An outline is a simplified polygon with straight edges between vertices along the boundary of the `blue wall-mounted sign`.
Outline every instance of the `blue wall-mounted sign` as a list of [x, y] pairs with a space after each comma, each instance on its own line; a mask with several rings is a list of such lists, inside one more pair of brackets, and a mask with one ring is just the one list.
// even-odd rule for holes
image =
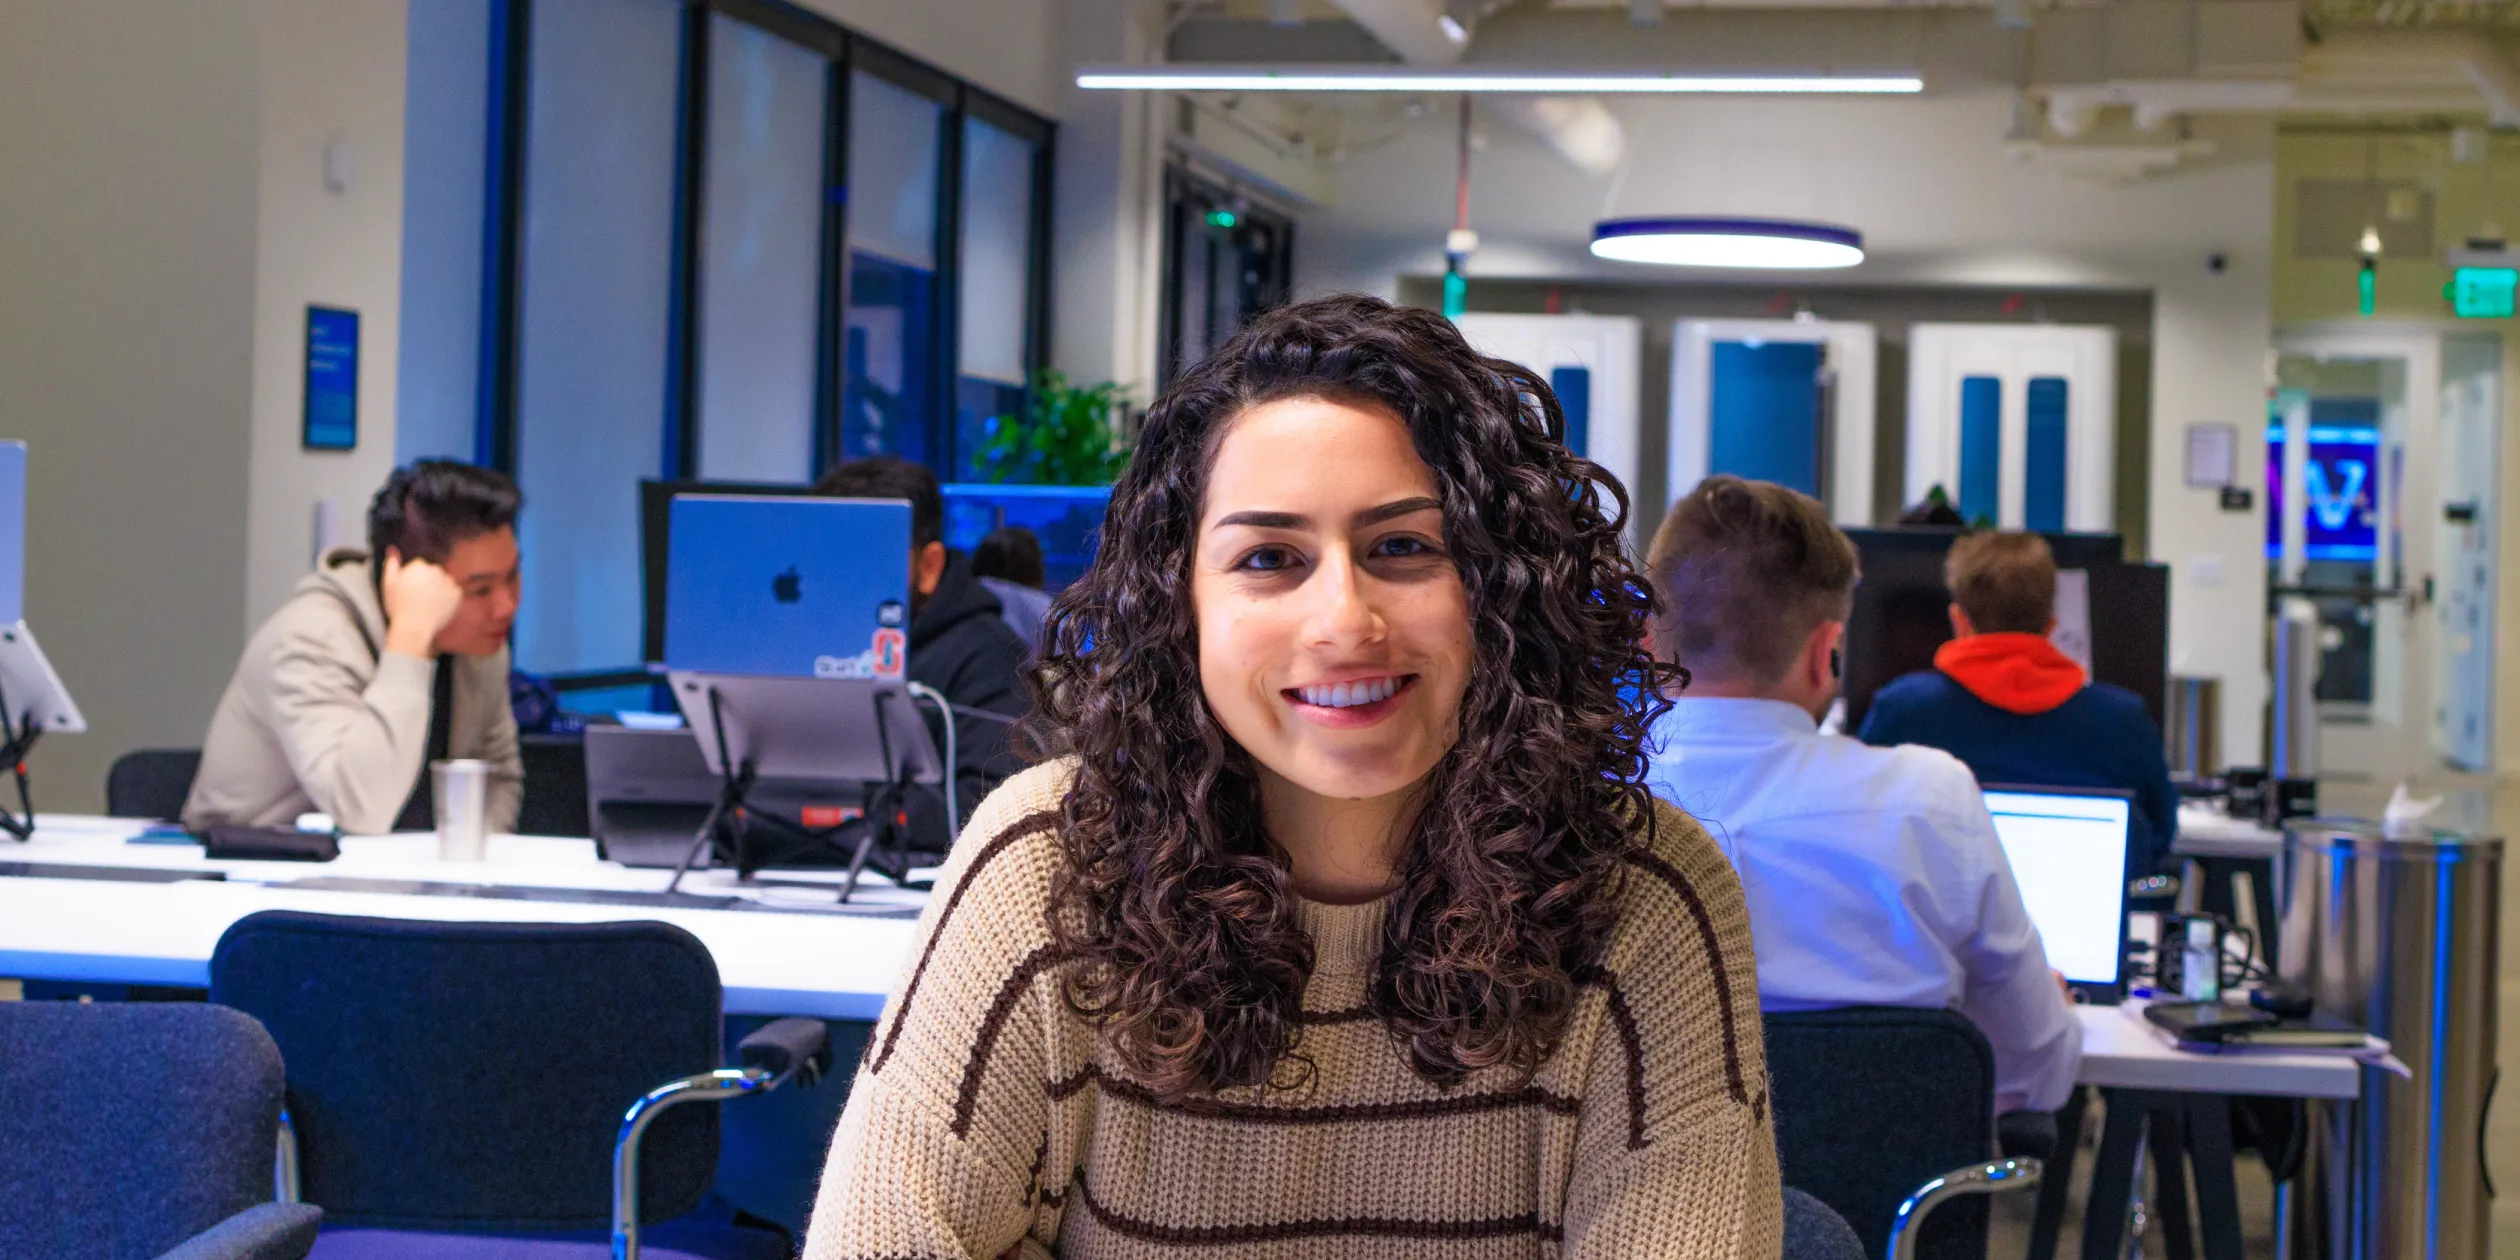
[[2299, 510], [2304, 519], [2305, 559], [2368, 562], [2377, 559], [2378, 506], [2381, 434], [2377, 424], [2379, 409], [2377, 400], [2313, 399], [2304, 473], [2304, 504], [2296, 509], [2286, 503], [2284, 493], [2285, 427], [2279, 424], [2268, 428], [2268, 495], [2267, 556], [2280, 558], [2286, 510]]
[[303, 447], [315, 450], [351, 450], [356, 446], [359, 333], [359, 314], [355, 311], [310, 305], [307, 309], [303, 434]]

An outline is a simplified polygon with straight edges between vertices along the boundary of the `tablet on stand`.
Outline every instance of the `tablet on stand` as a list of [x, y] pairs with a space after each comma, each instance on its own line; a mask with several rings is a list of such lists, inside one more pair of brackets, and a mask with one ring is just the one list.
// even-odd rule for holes
[[0, 831], [23, 841], [30, 839], [35, 821], [25, 761], [40, 736], [46, 732], [80, 733], [86, 730], [83, 718], [24, 620], [0, 625], [0, 761], [15, 778], [19, 803], [17, 814], [0, 808]]
[[[944, 785], [948, 774], [905, 685], [900, 680], [807, 678], [669, 671], [669, 687], [697, 739], [707, 768], [721, 780], [721, 791], [669, 891], [713, 841], [719, 822], [744, 809], [747, 796], [759, 782], [878, 785], [878, 792], [897, 793], [911, 784]], [[850, 862], [839, 899], [847, 901], [876, 844], [887, 829], [881, 810], [869, 807], [866, 826]], [[737, 829], [739, 878], [751, 874]]]

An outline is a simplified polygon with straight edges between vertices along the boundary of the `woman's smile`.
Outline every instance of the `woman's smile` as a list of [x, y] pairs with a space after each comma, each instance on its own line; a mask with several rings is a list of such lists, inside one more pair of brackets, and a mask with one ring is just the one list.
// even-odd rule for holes
[[1354, 730], [1375, 726], [1401, 709], [1410, 699], [1418, 676], [1414, 674], [1383, 674], [1338, 682], [1320, 683], [1284, 689], [1281, 693], [1300, 717], [1331, 730]]

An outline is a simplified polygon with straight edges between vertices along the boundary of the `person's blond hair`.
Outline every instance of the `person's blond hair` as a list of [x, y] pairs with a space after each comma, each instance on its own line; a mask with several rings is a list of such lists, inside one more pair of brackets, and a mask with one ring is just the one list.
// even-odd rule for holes
[[1707, 478], [1677, 504], [1659, 525], [1646, 565], [1663, 603], [1655, 628], [1658, 653], [1709, 679], [1769, 684], [1783, 678], [1810, 632], [1824, 621], [1847, 619], [1858, 574], [1857, 552], [1847, 535], [1832, 524], [1819, 501], [1782, 485], [1725, 474]]
[[1985, 531], [1962, 537], [1951, 548], [1945, 564], [1946, 585], [1975, 632], [2046, 634], [2054, 605], [2057, 570], [2049, 544], [2037, 534], [2014, 531]]

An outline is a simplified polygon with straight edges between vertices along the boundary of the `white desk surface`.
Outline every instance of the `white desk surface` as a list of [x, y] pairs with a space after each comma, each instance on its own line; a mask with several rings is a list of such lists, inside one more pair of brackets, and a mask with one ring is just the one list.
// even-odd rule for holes
[[2083, 1059], [2077, 1081], [2087, 1085], [2164, 1091], [2337, 1099], [2354, 1099], [2360, 1093], [2361, 1065], [2346, 1055], [2254, 1049], [2212, 1055], [2179, 1050], [2170, 1037], [2127, 1007], [2077, 1006], [2073, 1010], [2083, 1028]]
[[[24, 876], [0, 877], [0, 977], [206, 987], [210, 954], [226, 928], [249, 913], [274, 909], [406, 919], [536, 922], [663, 921], [693, 932], [717, 960], [728, 1013], [873, 1019], [907, 960], [916, 918], [589, 903], [285, 887], [288, 880], [354, 878], [612, 891], [661, 892], [671, 872], [600, 862], [589, 840], [495, 835], [481, 864], [440, 862], [430, 834], [343, 839], [341, 857], [329, 863], [211, 861], [199, 846], [126, 842], [145, 825], [128, 820], [42, 814], [31, 843], [0, 839], [0, 862], [223, 871], [227, 879], [154, 883]], [[683, 891], [797, 905], [822, 895], [801, 890], [736, 890], [730, 871], [706, 870], [686, 876]], [[914, 910], [925, 898], [872, 877], [862, 883], [856, 901]], [[830, 881], [835, 871], [780, 873]]]
[[[211, 861], [198, 846], [127, 843], [144, 825], [128, 820], [44, 814], [32, 843], [0, 840], [0, 862], [225, 871], [227, 879], [154, 883], [0, 875], [0, 977], [206, 987], [210, 954], [226, 928], [249, 913], [269, 909], [409, 919], [533, 922], [665, 921], [692, 931], [717, 959], [728, 1013], [874, 1020], [908, 957], [916, 919], [521, 900], [285, 887], [293, 879], [337, 877], [649, 892], [661, 890], [670, 872], [602, 863], [587, 840], [497, 835], [483, 863], [440, 862], [432, 835], [347, 838], [331, 863]], [[2359, 1068], [2348, 1059], [2300, 1053], [2193, 1054], [2179, 1050], [2159, 1031], [2114, 1007], [2075, 1007], [2084, 1032], [2082, 1084], [2175, 1091], [2351, 1098], [2359, 1091]], [[735, 893], [730, 872], [710, 869], [686, 878], [685, 889], [703, 894]], [[860, 890], [866, 901], [908, 908], [924, 899], [874, 880]], [[771, 899], [815, 895], [771, 891], [744, 894]]]
[[2178, 832], [2174, 844], [2174, 853], [2188, 857], [2273, 858], [2281, 853], [2283, 833], [2250, 819], [2236, 819], [2209, 808], [2191, 804], [2181, 804], [2177, 816]]

